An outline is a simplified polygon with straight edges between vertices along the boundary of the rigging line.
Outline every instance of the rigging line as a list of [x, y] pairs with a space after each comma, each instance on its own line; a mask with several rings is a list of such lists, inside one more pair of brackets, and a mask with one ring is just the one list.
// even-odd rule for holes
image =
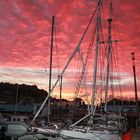
[[[115, 90], [115, 87], [113, 87], [113, 82], [111, 86], [112, 96], [113, 98], [114, 99], [115, 95], [117, 97], [115, 93], [113, 92], [116, 91], [117, 92], [117, 89]], [[116, 105], [115, 101], [113, 99], [113, 106], [114, 110], [116, 110], [116, 106], [117, 104], [118, 106], [118, 102]], [[115, 54], [113, 50], [114, 50], [112, 47], [112, 53], [114, 58], [115, 56]], [[117, 64], [116, 66], [116, 60], [114, 59], [113, 61], [115, 65], [116, 68]], [[116, 75], [115, 80], [116, 82], [117, 77]], [[113, 64], [112, 62], [112, 69], [114, 65]], [[114, 72], [113, 68], [112, 71], [113, 72]], [[114, 74], [113, 77], [114, 79]], [[118, 96], [118, 93], [117, 94]]]
[[[102, 57], [103, 56], [102, 58], [106, 58], [105, 57], [107, 58], [107, 47], [105, 39], [104, 34], [107, 34], [103, 32], [105, 31], [102, 29], [107, 28], [102, 26], [104, 24], [101, 24], [101, 33], [103, 40], [99, 43], [105, 46], [101, 47], [103, 46], [99, 47], [101, 48], [105, 47], [106, 48], [102, 50], [104, 50]], [[104, 61], [103, 61], [105, 65], [105, 60], [106, 59], [103, 59]]]
[[[115, 65], [115, 69], [116, 69], [116, 79], [119, 79], [119, 75], [118, 74], [117, 71], [119, 71], [119, 67], [117, 67], [118, 66], [117, 64], [118, 64], [118, 61], [117, 61], [118, 59], [116, 59], [114, 54], [114, 60], [115, 60], [114, 66]], [[122, 89], [121, 89], [121, 86], [119, 80], [117, 81], [118, 82], [118, 86], [116, 88], [118, 87], [119, 88], [119, 91], [121, 93], [121, 96], [122, 96]], [[117, 53], [117, 51], [114, 51], [114, 49], [113, 49], [113, 54], [115, 52]], [[118, 55], [117, 55], [118, 56]], [[117, 90], [117, 89], [116, 89]]]
[[103, 83], [103, 73], [104, 61], [103, 57], [102, 57], [104, 53], [103, 54], [103, 50], [101, 46], [100, 49], [100, 57], [101, 55], [100, 59], [100, 63], [99, 61], [100, 66], [99, 70], [100, 68], [100, 73], [99, 71], [100, 75], [100, 81], [99, 79], [100, 83], [100, 92], [99, 90], [100, 98], [100, 104], [102, 101], [102, 97]]
[[94, 66], [93, 77], [93, 81], [92, 86], [93, 84], [92, 88], [92, 92], [91, 107], [91, 111], [93, 114], [94, 106], [94, 101], [96, 90], [96, 83], [97, 69], [98, 55], [99, 43], [100, 39], [99, 35], [101, 20], [101, 8], [102, 0], [99, 0], [98, 5], [98, 12], [97, 17], [97, 21], [96, 25], [97, 23], [96, 27], [97, 25], [96, 36], [96, 44], [95, 53], [96, 51], [94, 58]]
[[[115, 59], [115, 55], [114, 55], [113, 55], [115, 60], [116, 60], [114, 66], [115, 64], [116, 71], [119, 71], [119, 67], [117, 67], [118, 65], [117, 66], [118, 62], [117, 61], [118, 59]], [[122, 89], [120, 85], [121, 84], [118, 84], [119, 88], [119, 90], [122, 96]], [[117, 52], [118, 51], [114, 51], [118, 49], [113, 50], [115, 49], [111, 50], [113, 51], [113, 54], [115, 54], [117, 54], [117, 57], [118, 55]], [[114, 12], [113, 6], [112, 8], [112, 13]], [[114, 14], [112, 14], [113, 15], [113, 19], [114, 17], [115, 19]], [[115, 76], [118, 78], [119, 76], [120, 75]], [[114, 29], [114, 26], [113, 27]], [[114, 33], [115, 33], [115, 32], [114, 31]], [[114, 35], [115, 37], [115, 34]], [[119, 38], [120, 38], [120, 37], [119, 36]], [[115, 47], [116, 49], [116, 46]], [[114, 53], [114, 52], [115, 52], [116, 53]], [[119, 81], [118, 80], [118, 82], [119, 82]]]
[[[93, 49], [93, 45], [95, 38], [95, 34], [96, 30], [95, 28], [92, 34], [91, 41], [90, 39], [89, 47], [87, 49], [85, 60], [83, 63], [83, 67], [82, 71], [81, 76], [80, 78], [82, 78], [78, 81], [81, 82], [82, 85], [82, 82], [82, 81], [87, 70], [89, 65], [88, 66], [90, 59], [90, 58], [92, 51], [91, 50]], [[80, 87], [81, 85], [79, 85], [79, 89]], [[86, 78], [87, 78], [87, 77], [86, 76]], [[86, 79], [85, 78], [85, 80], [86, 80]], [[78, 91], [78, 90], [77, 89], [77, 91]]]
[[[106, 29], [107, 28], [105, 23], [105, 27], [102, 26], [103, 24], [101, 24], [101, 34], [103, 39], [101, 42], [101, 44], [103, 44], [103, 46], [100, 47], [102, 49], [101, 58], [102, 60], [100, 65], [100, 70], [101, 72], [100, 73], [103, 74], [103, 67], [105, 67], [105, 59], [104, 58], [107, 58], [107, 46], [106, 43], [105, 43], [106, 41], [105, 40], [104, 34], [106, 34], [106, 33], [104, 29]], [[101, 87], [100, 92], [102, 92], [102, 86], [104, 86], [102, 85], [103, 83], [100, 83], [100, 87]], [[105, 19], [104, 14], [102, 15], [104, 20]], [[104, 81], [105, 81], [105, 77], [102, 78], [101, 76], [101, 79], [103, 80], [103, 78], [104, 78]], [[102, 6], [102, 9], [104, 11], [104, 7]], [[102, 48], [105, 48], [105, 49], [102, 49]], [[104, 13], [104, 12], [101, 12]], [[105, 22], [106, 23], [106, 22]], [[105, 32], [105, 33], [104, 32]]]
[[85, 61], [83, 65], [83, 72], [82, 70], [83, 74], [83, 79], [82, 77], [83, 81], [84, 82], [80, 81], [83, 82], [81, 84], [85, 86], [86, 98], [87, 104], [88, 102], [88, 108], [87, 106], [89, 114], [90, 112], [89, 103], [88, 96], [87, 81], [87, 71], [89, 66], [90, 58], [92, 57], [90, 57], [92, 53], [93, 46], [95, 38], [95, 35], [96, 29], [94, 29], [92, 34], [90, 43], [86, 53], [86, 56]]
[[[116, 59], [114, 54], [114, 58], [116, 61], [115, 65], [116, 63], [116, 71], [119, 71], [119, 67], [117, 67], [118, 65], [117, 66], [118, 61], [117, 57], [118, 58], [118, 52], [116, 48], [119, 46], [115, 46], [113, 47], [116, 49], [113, 49], [113, 53], [116, 54]], [[116, 34], [115, 33], [117, 32], [113, 32], [114, 39], [115, 37], [116, 39]], [[113, 26], [114, 31], [115, 30], [118, 30], [118, 27], [117, 29], [115, 25], [115, 27]], [[118, 35], [117, 33], [117, 38], [119, 36], [120, 39], [120, 34]], [[123, 54], [119, 56], [120, 59], [120, 56], [123, 56]], [[116, 45], [116, 43], [114, 44]], [[123, 48], [122, 46], [121, 48]], [[123, 52], [123, 51], [122, 50], [122, 52]], [[118, 69], [117, 70], [117, 68], [118, 68]]]
[[[118, 82], [119, 84], [118, 84], [119, 85], [119, 90], [122, 95], [122, 88], [121, 88], [121, 85], [119, 81]], [[116, 64], [116, 71], [121, 71], [119, 70], [119, 67], [117, 67], [118, 65], [117, 64], [118, 64], [118, 61], [116, 61], [115, 65]], [[117, 77], [119, 79], [120, 75], [117, 74]], [[116, 50], [115, 52], [117, 52]], [[118, 56], [118, 54], [117, 55]], [[117, 60], [117, 59], [116, 59]]]
[[[81, 72], [83, 73], [81, 77], [79, 81], [80, 83], [77, 84], [77, 87], [75, 91], [76, 95], [79, 91], [79, 87], [80, 88], [82, 82], [80, 80], [83, 80], [83, 77], [85, 72], [83, 71], [86, 71], [84, 67], [85, 67], [86, 63], [87, 56], [89, 52], [88, 52], [90, 48], [90, 45], [89, 48], [86, 50], [88, 50], [86, 54], [87, 54], [85, 60], [85, 61], [84, 63], [83, 54], [79, 51], [81, 50], [78, 51], [80, 56], [82, 57], [80, 57], [83, 65], [83, 68]], [[92, 39], [94, 37], [91, 37], [91, 41]], [[94, 28], [95, 28], [95, 27], [94, 26]], [[97, 30], [93, 29], [96, 30], [94, 32]]]
[[[57, 68], [58, 72], [58, 76], [59, 78], [60, 68], [59, 62], [58, 59], [59, 61], [58, 52], [57, 39], [57, 38], [56, 34], [57, 36], [56, 31], [56, 23], [54, 26], [54, 37], [55, 43], [54, 47], [56, 48], [56, 60], [57, 66], [58, 70]], [[62, 75], [61, 78], [59, 82], [60, 90], [60, 102], [61, 102], [61, 100], [62, 94], [61, 96], [62, 88]], [[61, 103], [60, 103], [60, 104], [61, 104]]]
[[[110, 76], [113, 77], [109, 80], [111, 81], [110, 84], [110, 88], [111, 94], [113, 98], [116, 96], [115, 91], [117, 94], [117, 88], [119, 85], [119, 83], [117, 87], [116, 82], [118, 78], [117, 71], [117, 62], [115, 58], [115, 54], [118, 52], [114, 51], [113, 47], [114, 48], [112, 45], [111, 50], [111, 55], [112, 53], [111, 59], [110, 68], [113, 68], [109, 70], [112, 71], [112, 75]], [[114, 108], [116, 108], [115, 105]], [[114, 74], [115, 71], [115, 76]], [[111, 75], [111, 72], [110, 73]]]
[[[100, 101], [102, 102], [102, 96], [103, 82], [104, 80], [105, 82], [106, 77], [105, 76], [103, 77], [104, 72], [103, 69], [105, 66], [105, 59], [103, 59], [107, 57], [107, 46], [105, 42], [106, 42], [104, 36], [104, 30], [102, 29], [104, 29], [101, 23], [101, 33], [103, 40], [101, 42], [102, 45], [100, 47], [100, 60], [101, 58], [100, 62], [101, 60], [100, 67], [100, 73], [101, 77], [100, 78], [101, 80], [99, 81], [102, 81], [102, 82], [100, 82], [100, 93], [101, 97]], [[103, 49], [104, 48], [106, 49]]]
[[[113, 70], [113, 63], [115, 63], [115, 60], [112, 60], [113, 58], [112, 57], [113, 57], [114, 53], [112, 53], [112, 50], [113, 50], [112, 46], [111, 46], [111, 53], [112, 55], [111, 55], [111, 62], [110, 62], [110, 75], [111, 75], [111, 72], [114, 72], [114, 70]], [[113, 78], [114, 78], [114, 75], [112, 74], [112, 76], [110, 77], [110, 88], [112, 92], [112, 95], [114, 93], [114, 87], [113, 87]], [[112, 79], [111, 78], [112, 77]], [[112, 84], [111, 83], [112, 82]], [[111, 67], [112, 66], [112, 67]], [[111, 68], [112, 68], [112, 69]], [[116, 79], [115, 79], [116, 80]]]
[[[114, 50], [114, 47], [112, 49], [112, 53], [114, 54], [113, 57], [114, 63], [112, 63], [112, 67], [113, 65], [112, 69], [113, 67], [116, 71], [116, 78], [118, 78], [119, 80], [117, 72], [119, 71], [118, 62], [118, 61], [117, 57], [118, 59], [117, 55], [118, 57], [117, 50], [117, 49]], [[116, 48], [116, 45], [115, 47]], [[115, 54], [116, 54], [116, 55], [115, 56]], [[118, 82], [119, 82], [119, 81], [118, 80]], [[119, 85], [120, 85], [120, 84], [119, 83]], [[120, 90], [121, 92], [121, 89]]]
[[[87, 51], [86, 56], [84, 61], [83, 54], [79, 51], [77, 58], [80, 58], [78, 59], [82, 61], [78, 61], [79, 63], [78, 62], [79, 65], [77, 65], [77, 67], [79, 71], [78, 73], [77, 71], [77, 79], [80, 79], [76, 81], [79, 81], [75, 83], [78, 83], [76, 84], [78, 85], [75, 84], [75, 89], [76, 89], [74, 93], [75, 93], [74, 96], [75, 94], [74, 98], [81, 98], [81, 96], [82, 98], [81, 93], [83, 89], [82, 88], [82, 84], [86, 84], [85, 81], [86, 79], [84, 77], [85, 74], [87, 61], [90, 57], [89, 56], [90, 54], [88, 53], [91, 53], [90, 49], [94, 41], [93, 41], [95, 37], [95, 32], [96, 31], [95, 28], [92, 36], [94, 35], [94, 37], [92, 37], [91, 36], [91, 40], [88, 48]], [[72, 115], [75, 109], [77, 100], [74, 100], [73, 108], [70, 113]], [[80, 62], [82, 62], [83, 66], [82, 70], [80, 71], [79, 67], [80, 65]], [[83, 77], [85, 79], [83, 82]], [[79, 74], [79, 72], [80, 73], [80, 77]]]
[[58, 76], [60, 72], [60, 67], [59, 63], [58, 59], [59, 61], [58, 50], [57, 39], [56, 30], [56, 26], [54, 24], [54, 37], [55, 43], [54, 47], [56, 48], [56, 59], [58, 71]]
[[[79, 49], [78, 53], [79, 52], [80, 57], [83, 64], [83, 66], [85, 62], [84, 62], [82, 53], [81, 53]], [[75, 92], [77, 95], [79, 91], [75, 91]], [[79, 83], [77, 85], [78, 89], [80, 85], [78, 85]], [[86, 57], [87, 57], [87, 56], [86, 55]], [[83, 72], [83, 71], [82, 70], [82, 72]], [[83, 80], [83, 77], [82, 78]], [[80, 84], [81, 84], [81, 83], [80, 82]]]
[[[113, 73], [113, 77], [114, 79], [115, 77], [115, 81], [113, 82], [118, 82], [118, 86], [117, 84], [114, 88], [113, 85], [113, 84], [112, 82], [111, 88], [112, 94], [114, 98], [114, 94], [116, 97], [116, 93], [115, 95], [114, 92], [115, 90], [117, 92], [117, 96], [118, 94], [117, 90], [119, 87], [119, 90], [122, 96], [122, 92], [121, 87], [119, 83], [120, 83], [119, 80], [116, 80], [117, 79], [119, 79], [119, 76], [117, 72], [119, 71], [119, 67], [117, 67], [118, 65], [117, 66], [118, 62], [117, 59], [118, 61], [117, 57], [118, 59], [117, 55], [118, 57], [116, 46], [114, 47], [113, 45], [112, 49], [113, 59], [112, 57], [113, 61], [111, 64], [112, 64], [112, 69], [116, 69], [115, 70], [116, 71], [115, 76]], [[123, 105], [123, 103], [122, 102], [118, 102], [121, 104], [119, 105]], [[113, 101], [113, 105], [116, 105], [114, 103]], [[113, 70], [111, 70], [113, 71], [115, 71]], [[116, 90], [115, 88], [116, 86]], [[115, 109], [115, 106], [114, 107]]]
[[[81, 61], [78, 61], [79, 63], [78, 63], [79, 65], [77, 66], [77, 68], [79, 70], [77, 73], [78, 76], [77, 76], [77, 82], [75, 83], [75, 90], [78, 84], [77, 83], [78, 83], [79, 77], [81, 77], [79, 75], [82, 72], [80, 71], [81, 70], [80, 67], [81, 67], [81, 65], [83, 65], [83, 56], [82, 53], [79, 51], [79, 53], [78, 53], [79, 55], [76, 57], [79, 58], [79, 60], [81, 60]], [[74, 91], [74, 94], [76, 95], [76, 97], [78, 97], [78, 93], [77, 93]], [[80, 63], [80, 62], [82, 62]], [[82, 63], [82, 64], [81, 63]], [[80, 64], [81, 64], [81, 65]]]
[[[78, 81], [80, 72], [80, 68], [81, 64], [80, 66], [81, 62], [80, 64], [81, 61], [78, 61], [77, 68], [78, 71], [76, 73], [76, 81]], [[77, 98], [78, 96], [79, 95], [74, 92], [74, 98]], [[77, 60], [81, 60], [79, 55], [77, 55]], [[77, 86], [77, 82], [75, 82], [75, 87], [74, 90]]]
[[[46, 46], [51, 46], [50, 43], [51, 45], [50, 41], [51, 43], [51, 33], [50, 35], [49, 33], [46, 43], [47, 41]], [[48, 70], [49, 71], [47, 68], [48, 68], [45, 62], [45, 66], [43, 67], [45, 67], [45, 71], [48, 77], [49, 74]], [[50, 49], [50, 47], [47, 48]], [[48, 49], [47, 52], [49, 52]], [[46, 55], [48, 55], [47, 53]], [[49, 79], [50, 78], [48, 78], [48, 79]]]
[[[75, 92], [74, 96], [75, 94], [74, 98], [80, 97], [80, 94], [82, 90], [82, 84], [85, 84], [85, 86], [87, 89], [86, 84], [86, 78], [88, 77], [85, 77], [86, 69], [88, 60], [91, 58], [89, 57], [91, 53], [91, 49], [93, 45], [95, 37], [96, 28], [94, 28], [90, 41], [89, 46], [87, 49], [86, 55], [85, 57], [85, 61], [83, 58], [83, 54], [79, 51], [78, 55], [79, 54], [77, 57], [82, 61], [79, 61], [77, 62], [80, 62], [77, 64], [81, 64], [79, 63], [81, 62], [82, 62], [82, 66], [83, 66], [81, 71], [77, 72], [79, 79], [77, 83], [76, 85], [75, 83], [75, 90], [74, 94]], [[70, 112], [70, 117], [73, 117], [73, 112], [75, 111], [76, 101], [78, 100], [74, 100], [73, 107]], [[77, 66], [79, 69], [78, 65]], [[80, 77], [79, 75], [80, 72]]]
[[[100, 72], [100, 78], [99, 82], [100, 90], [99, 92], [100, 96], [100, 104], [102, 101], [102, 84], [103, 80], [102, 82], [103, 77], [102, 72], [102, 68], [100, 64], [99, 72], [100, 70], [99, 74]], [[99, 61], [101, 61], [98, 63], [102, 63], [101, 56]]]
[[[77, 53], [80, 54], [76, 57], [80, 60], [82, 60], [77, 62], [79, 62], [77, 65], [78, 70], [79, 70], [77, 73], [77, 81], [79, 82], [75, 82], [79, 84], [75, 84], [75, 89], [76, 89], [74, 93], [75, 93], [74, 96], [75, 94], [74, 98], [77, 99], [75, 98], [80, 98], [81, 95], [80, 94], [82, 91], [82, 89], [80, 89], [82, 85], [82, 81], [80, 80], [83, 80], [83, 75], [85, 72], [85, 70], [86, 69], [82, 69], [80, 72], [80, 69], [79, 69], [81, 65], [80, 66], [80, 62], [82, 62], [83, 66], [83, 67], [84, 68], [85, 64], [84, 66], [85, 62], [83, 62], [84, 60], [83, 61], [83, 56], [81, 52]], [[69, 113], [71, 113], [71, 116], [75, 110], [77, 100], [74, 100], [73, 107], [71, 111], [73, 111]], [[87, 53], [88, 55], [88, 50]], [[83, 70], [84, 70], [84, 73], [83, 71]], [[80, 77], [79, 75], [80, 73]], [[91, 46], [91, 43], [90, 44]]]
[[[87, 62], [87, 68], [85, 72], [86, 75], [86, 79], [88, 79], [88, 78], [90, 79], [89, 77], [90, 77], [90, 74], [89, 74], [90, 72], [88, 72], [88, 70], [90, 65], [90, 61], [91, 61], [91, 59], [88, 60], [88, 62]], [[88, 104], [88, 110], [90, 114], [90, 108], [89, 108], [89, 105], [90, 103], [89, 103], [90, 102], [88, 98], [88, 91], [90, 93], [90, 91], [88, 90], [86, 92], [87, 93], [87, 99], [86, 100], [87, 100], [87, 104]], [[91, 52], [89, 58], [91, 58], [92, 53]], [[91, 86], [90, 86], [90, 89], [91, 89]], [[89, 82], [91, 81], [89, 80]], [[92, 49], [93, 49], [93, 46]], [[92, 50], [91, 51], [92, 52]], [[88, 81], [86, 80], [86, 81]]]
[[90, 41], [89, 46], [87, 49], [86, 56], [85, 55], [85, 60], [83, 60], [83, 57], [81, 53], [80, 52], [81, 58], [81, 59], [83, 66], [81, 72], [80, 78], [77, 85], [75, 92], [77, 95], [79, 92], [79, 90], [81, 86], [84, 76], [85, 72], [86, 72], [87, 64], [87, 63], [90, 58], [89, 55], [90, 57], [91, 52], [91, 48], [92, 48], [95, 37], [96, 28], [95, 30], [94, 28], [94, 30], [91, 37]]

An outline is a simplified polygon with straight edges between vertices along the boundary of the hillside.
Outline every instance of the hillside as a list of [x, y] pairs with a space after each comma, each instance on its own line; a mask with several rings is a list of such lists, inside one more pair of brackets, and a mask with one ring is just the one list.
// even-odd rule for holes
[[48, 94], [45, 90], [41, 89], [37, 89], [39, 88], [35, 85], [31, 85], [33, 86], [29, 85], [21, 84], [22, 85], [18, 84], [2, 83], [4, 82], [0, 83], [0, 103], [12, 103], [12, 104], [16, 102], [16, 95], [17, 97], [17, 102], [19, 103], [26, 104], [24, 103], [29, 104], [34, 103], [32, 102], [38, 103], [42, 102]]

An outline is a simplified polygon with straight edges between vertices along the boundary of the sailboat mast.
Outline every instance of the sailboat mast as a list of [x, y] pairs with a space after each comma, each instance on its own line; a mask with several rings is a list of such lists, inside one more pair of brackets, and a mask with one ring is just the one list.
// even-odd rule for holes
[[112, 32], [111, 34], [112, 26], [112, 1], [110, 0], [110, 13], [109, 11], [110, 15], [110, 19], [109, 17], [108, 22], [109, 26], [108, 31], [108, 43], [107, 41], [108, 45], [108, 49], [107, 64], [106, 76], [106, 80], [105, 95], [105, 106], [104, 111], [107, 112], [107, 108], [108, 94], [109, 79], [109, 72], [110, 66], [111, 52], [112, 38]]
[[135, 56], [134, 52], [131, 53], [132, 57], [132, 61], [133, 69], [134, 79], [134, 83], [135, 95], [136, 109], [136, 114], [137, 118], [136, 123], [136, 127], [138, 125], [139, 115], [139, 105], [138, 101], [137, 88], [136, 74], [135, 61]]
[[98, 3], [98, 10], [97, 23], [96, 38], [96, 49], [94, 63], [94, 73], [93, 77], [94, 75], [93, 80], [92, 93], [91, 108], [91, 112], [93, 115], [94, 110], [93, 112], [94, 108], [94, 100], [96, 89], [96, 82], [97, 68], [98, 53], [99, 43], [99, 33], [101, 26], [100, 28], [101, 24], [101, 10], [102, 0], [99, 0]]
[[[61, 107], [61, 103], [62, 99], [61, 101], [62, 97], [62, 77], [61, 75], [60, 82], [60, 109]], [[59, 74], [59, 76], [60, 76], [60, 75]]]
[[[50, 65], [49, 78], [49, 94], [51, 91], [51, 86], [52, 72], [52, 61], [53, 57], [52, 59], [53, 53], [53, 43], [54, 29], [54, 16], [52, 16], [52, 25], [51, 38], [51, 43], [50, 56]], [[48, 122], [50, 122], [50, 99], [49, 97], [48, 104]]]

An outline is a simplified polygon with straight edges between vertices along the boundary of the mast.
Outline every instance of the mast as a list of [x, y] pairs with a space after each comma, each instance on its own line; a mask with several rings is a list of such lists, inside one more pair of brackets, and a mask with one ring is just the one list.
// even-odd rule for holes
[[[62, 96], [62, 75], [60, 78], [60, 108], [61, 110], [61, 106]], [[58, 76], [60, 76], [59, 74]]]
[[[51, 38], [51, 43], [50, 56], [50, 65], [49, 78], [49, 94], [51, 91], [51, 86], [52, 72], [52, 62], [53, 48], [53, 39], [54, 33], [53, 35], [54, 31], [54, 16], [52, 16], [52, 25]], [[49, 95], [48, 104], [48, 122], [50, 122], [50, 97]]]
[[108, 31], [108, 43], [107, 41], [108, 45], [108, 49], [107, 64], [107, 69], [106, 73], [107, 71], [106, 76], [106, 83], [105, 98], [105, 106], [104, 111], [107, 112], [107, 106], [108, 96], [108, 92], [109, 78], [109, 74], [110, 64], [111, 52], [112, 38], [111, 29], [112, 31], [112, 1], [110, 0], [110, 13], [109, 11], [110, 15], [110, 19], [109, 17], [108, 22], [109, 26]]
[[136, 109], [136, 114], [137, 112], [136, 116], [137, 114], [136, 127], [138, 123], [139, 113], [139, 106], [138, 102], [137, 89], [136, 77], [136, 73], [135, 62], [135, 56], [134, 52], [130, 53], [132, 54], [132, 63], [133, 67], [134, 79], [135, 95]]
[[102, 0], [99, 0], [98, 3], [98, 10], [97, 23], [96, 38], [96, 49], [94, 63], [94, 73], [93, 77], [94, 75], [93, 80], [92, 93], [91, 108], [91, 114], [95, 113], [94, 112], [94, 100], [96, 89], [96, 82], [97, 68], [98, 53], [99, 43], [99, 33], [101, 26], [100, 28], [101, 20], [101, 10]]

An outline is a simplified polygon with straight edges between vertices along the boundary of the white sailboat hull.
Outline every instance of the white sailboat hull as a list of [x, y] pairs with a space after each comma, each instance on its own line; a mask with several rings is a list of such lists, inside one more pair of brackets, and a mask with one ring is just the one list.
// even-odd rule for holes
[[120, 138], [119, 134], [111, 134], [106, 131], [97, 131], [87, 132], [83, 132], [75, 130], [66, 130], [62, 129], [64, 130], [60, 130], [60, 136], [63, 138], [70, 138], [74, 139], [89, 140], [121, 140], [121, 136]]

